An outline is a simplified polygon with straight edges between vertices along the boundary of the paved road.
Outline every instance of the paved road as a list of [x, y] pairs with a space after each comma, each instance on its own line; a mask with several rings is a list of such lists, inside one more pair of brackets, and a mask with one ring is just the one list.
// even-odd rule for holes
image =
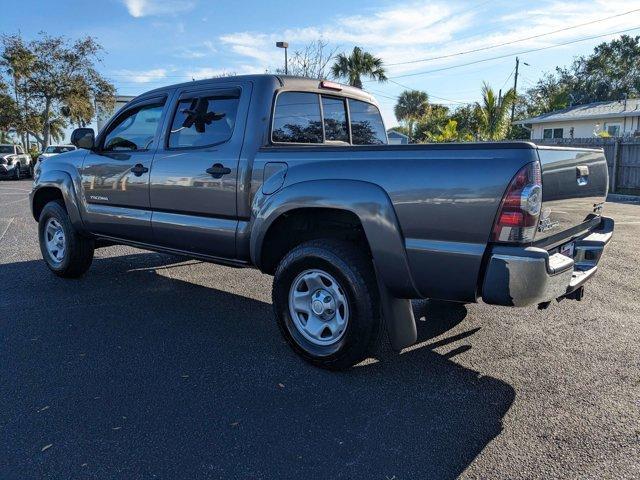
[[473, 478], [640, 478], [640, 252], [640, 204], [608, 204], [606, 212], [617, 220], [616, 236], [583, 302], [564, 301], [544, 311], [417, 302], [420, 343], [408, 351], [364, 364], [344, 373], [330, 373], [310, 367], [295, 356], [282, 341], [273, 320], [269, 298], [271, 278], [250, 270], [236, 270], [118, 246], [99, 250], [90, 273], [80, 281], [64, 281], [50, 274], [41, 260], [36, 239], [36, 225], [28, 213], [29, 181], [0, 183], [0, 479], [121, 478], [125, 479], [276, 478], [422, 479]]

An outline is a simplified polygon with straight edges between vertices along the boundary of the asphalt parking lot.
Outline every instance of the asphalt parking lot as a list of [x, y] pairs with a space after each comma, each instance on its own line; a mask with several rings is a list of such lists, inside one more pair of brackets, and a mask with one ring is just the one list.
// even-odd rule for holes
[[128, 479], [271, 478], [419, 479], [480, 478], [640, 478], [640, 204], [609, 203], [605, 212], [616, 220], [616, 233], [583, 302], [565, 301], [544, 311], [416, 301], [420, 343], [399, 355], [391, 354], [343, 373], [330, 373], [309, 366], [292, 353], [278, 333], [270, 305], [271, 278], [250, 270], [238, 270], [122, 247], [98, 249], [91, 271], [81, 280], [62, 280], [52, 275], [40, 258], [35, 225], [28, 208], [29, 180], [0, 183], [0, 479], [124, 478]]

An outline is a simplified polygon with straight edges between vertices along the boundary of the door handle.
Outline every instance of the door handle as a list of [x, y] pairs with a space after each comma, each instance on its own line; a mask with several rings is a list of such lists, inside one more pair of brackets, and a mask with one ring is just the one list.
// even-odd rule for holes
[[141, 164], [137, 164], [133, 167], [132, 167], [130, 171], [136, 176], [140, 176], [149, 171], [149, 169], [145, 167]]
[[206, 172], [210, 174], [213, 178], [220, 178], [224, 175], [229, 174], [231, 173], [231, 169], [227, 167], [224, 167], [222, 164], [219, 163], [215, 164], [206, 170]]

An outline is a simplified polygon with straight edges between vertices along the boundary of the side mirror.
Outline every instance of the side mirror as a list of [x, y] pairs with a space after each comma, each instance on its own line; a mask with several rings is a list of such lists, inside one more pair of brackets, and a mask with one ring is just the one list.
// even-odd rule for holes
[[95, 145], [95, 134], [93, 128], [77, 128], [72, 132], [71, 139], [71, 143], [78, 148], [92, 150]]

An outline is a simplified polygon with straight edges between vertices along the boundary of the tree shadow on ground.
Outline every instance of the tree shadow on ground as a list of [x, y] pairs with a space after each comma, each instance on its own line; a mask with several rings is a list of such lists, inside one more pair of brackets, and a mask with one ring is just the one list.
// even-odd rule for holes
[[[309, 366], [292, 353], [280, 337], [270, 304], [156, 274], [157, 269], [169, 269], [184, 260], [155, 253], [95, 260], [91, 273], [78, 282], [54, 278], [39, 261], [0, 265], [0, 282], [9, 287], [0, 307], [0, 376], [3, 380], [0, 405], [0, 478], [349, 478], [444, 479], [457, 477], [502, 429], [502, 419], [515, 398], [512, 386], [461, 366], [432, 349], [454, 340], [431, 341], [462, 321], [467, 314], [464, 305], [419, 301], [415, 306], [419, 329], [419, 347], [380, 362], [365, 364], [342, 373], [332, 373]], [[43, 445], [54, 444], [42, 453]]]

